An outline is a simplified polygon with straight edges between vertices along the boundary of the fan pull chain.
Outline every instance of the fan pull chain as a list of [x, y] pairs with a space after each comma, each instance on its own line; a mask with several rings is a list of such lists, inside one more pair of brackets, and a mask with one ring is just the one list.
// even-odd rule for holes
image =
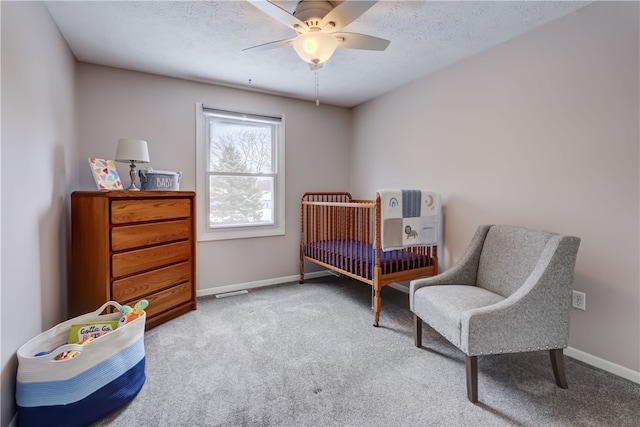
[[316, 68], [315, 73], [315, 79], [316, 97], [316, 106], [319, 106], [319, 82], [318, 71]]

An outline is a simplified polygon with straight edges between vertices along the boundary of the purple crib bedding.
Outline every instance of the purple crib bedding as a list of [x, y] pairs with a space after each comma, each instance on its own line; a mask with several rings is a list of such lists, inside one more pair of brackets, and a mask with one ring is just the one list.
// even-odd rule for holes
[[[304, 255], [340, 268], [367, 279], [373, 279], [373, 272], [375, 264], [375, 249], [374, 245], [366, 242], [351, 240], [342, 241], [328, 240], [308, 243], [304, 246]], [[384, 272], [389, 273], [407, 270], [417, 262], [427, 260], [427, 256], [401, 250], [394, 250], [384, 251], [380, 250], [380, 263]]]

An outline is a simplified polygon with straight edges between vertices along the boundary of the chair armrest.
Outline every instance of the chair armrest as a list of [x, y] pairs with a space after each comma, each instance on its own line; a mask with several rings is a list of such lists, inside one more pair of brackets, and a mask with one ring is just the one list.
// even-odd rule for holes
[[410, 308], [413, 312], [413, 294], [419, 289], [425, 286], [454, 284], [457, 285], [475, 285], [479, 260], [484, 241], [491, 225], [480, 225], [476, 231], [470, 243], [462, 257], [456, 263], [452, 268], [440, 274], [426, 278], [416, 279], [411, 281], [409, 294], [410, 298]]
[[469, 245], [462, 256], [452, 268], [440, 274], [433, 276], [414, 280], [410, 282], [410, 294], [413, 294], [415, 291], [424, 286], [450, 284], [460, 284], [475, 285], [479, 260], [484, 241], [491, 225], [480, 225], [476, 231]]
[[548, 349], [565, 348], [568, 342], [569, 324], [569, 310], [571, 298], [571, 287], [577, 252], [580, 241], [578, 237], [557, 235], [551, 238], [547, 244], [540, 259], [531, 274], [520, 288], [505, 300], [490, 306], [469, 310], [462, 314], [461, 348], [467, 355], [506, 353]]

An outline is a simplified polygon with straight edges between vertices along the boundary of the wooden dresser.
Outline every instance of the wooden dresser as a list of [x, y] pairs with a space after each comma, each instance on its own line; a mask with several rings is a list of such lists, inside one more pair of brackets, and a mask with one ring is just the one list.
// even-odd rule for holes
[[141, 299], [149, 300], [147, 311], [147, 329], [196, 308], [195, 259], [195, 193], [186, 191], [78, 191], [71, 194], [72, 248], [71, 285], [68, 293], [70, 317], [96, 310], [108, 299], [132, 306]]

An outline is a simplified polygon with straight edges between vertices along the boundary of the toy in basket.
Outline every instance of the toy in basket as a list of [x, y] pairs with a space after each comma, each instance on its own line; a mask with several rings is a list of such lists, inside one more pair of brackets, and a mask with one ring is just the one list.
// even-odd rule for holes
[[127, 305], [121, 307], [120, 311], [122, 316], [120, 318], [118, 323], [118, 327], [124, 326], [126, 324], [134, 320], [142, 315], [149, 304], [148, 301], [143, 299], [136, 304], [133, 309]]
[[[141, 304], [134, 318], [121, 325], [117, 322], [123, 317], [122, 306], [110, 300], [97, 310], [66, 321], [33, 338], [18, 349], [18, 366], [16, 386], [16, 398], [19, 426], [59, 425], [64, 426], [86, 426], [100, 419], [129, 402], [135, 397], [145, 382], [145, 362], [144, 335], [146, 315]], [[69, 344], [71, 326], [88, 322], [99, 322], [103, 324], [117, 324], [116, 328], [73, 344]], [[107, 307], [114, 307], [118, 312], [102, 314]], [[55, 360], [65, 352], [68, 356]]]

